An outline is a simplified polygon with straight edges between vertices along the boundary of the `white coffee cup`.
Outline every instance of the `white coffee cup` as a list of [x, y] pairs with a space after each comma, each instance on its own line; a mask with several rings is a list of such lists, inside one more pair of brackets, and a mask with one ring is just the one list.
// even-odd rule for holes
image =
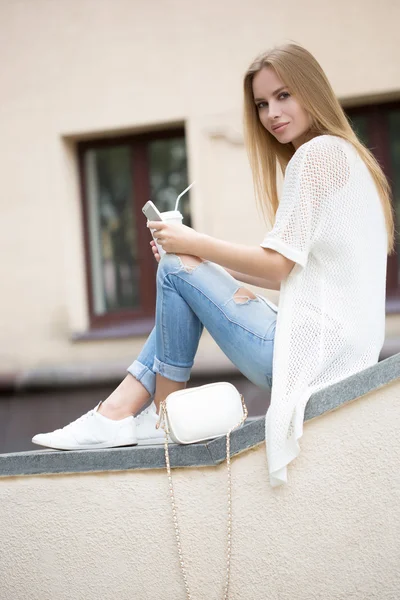
[[[171, 211], [166, 211], [160, 213], [164, 222], [173, 223], [177, 223], [182, 224], [183, 216], [179, 210], [173, 210]], [[160, 258], [166, 253], [160, 244], [155, 240], [155, 241]], [[153, 236], [154, 230], [150, 230]]]

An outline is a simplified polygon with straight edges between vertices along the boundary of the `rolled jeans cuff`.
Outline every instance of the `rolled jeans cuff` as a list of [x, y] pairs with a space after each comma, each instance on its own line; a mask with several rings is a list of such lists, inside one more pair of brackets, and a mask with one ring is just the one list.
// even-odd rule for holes
[[190, 380], [191, 367], [179, 367], [170, 365], [162, 362], [154, 356], [153, 371], [158, 373], [162, 376], [173, 381], [180, 382], [186, 382]]
[[139, 362], [140, 361], [135, 360], [126, 370], [139, 381], [152, 397], [155, 393], [156, 383], [156, 377], [155, 373], [151, 371], [148, 367]]

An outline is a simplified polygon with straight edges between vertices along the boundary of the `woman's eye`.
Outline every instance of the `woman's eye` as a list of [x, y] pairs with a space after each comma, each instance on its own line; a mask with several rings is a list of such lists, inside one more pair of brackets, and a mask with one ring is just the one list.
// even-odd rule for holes
[[[283, 95], [283, 99], [285, 99], [291, 95], [287, 92], [281, 92], [283, 93], [279, 94], [278, 98], [281, 99]], [[260, 109], [262, 109], [264, 106], [268, 106], [268, 103], [266, 102], [261, 102], [257, 104], [257, 108]]]

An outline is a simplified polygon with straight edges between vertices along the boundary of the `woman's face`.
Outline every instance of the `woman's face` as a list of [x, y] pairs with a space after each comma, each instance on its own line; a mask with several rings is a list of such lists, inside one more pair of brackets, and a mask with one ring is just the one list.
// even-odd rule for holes
[[[257, 107], [259, 118], [263, 126], [282, 144], [292, 143], [295, 150], [312, 137], [308, 131], [311, 126], [311, 117], [307, 112], [289, 92], [287, 87], [278, 76], [272, 67], [264, 67], [254, 76], [252, 85], [254, 101]], [[279, 129], [273, 130], [277, 125], [287, 123], [287, 125]]]

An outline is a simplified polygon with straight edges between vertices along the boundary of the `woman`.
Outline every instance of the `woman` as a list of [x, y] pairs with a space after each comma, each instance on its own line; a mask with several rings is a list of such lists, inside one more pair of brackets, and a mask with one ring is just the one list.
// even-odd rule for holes
[[[271, 486], [287, 482], [286, 466], [298, 455], [305, 406], [312, 393], [378, 362], [385, 335], [385, 290], [387, 254], [394, 251], [394, 226], [389, 185], [377, 161], [355, 135], [320, 65], [309, 52], [297, 44], [286, 44], [260, 55], [244, 75], [245, 139], [254, 178], [256, 198], [275, 225], [258, 246], [229, 243], [194, 231], [184, 225], [150, 222], [155, 237], [167, 253], [159, 263], [157, 274], [156, 324], [137, 359], [128, 369], [129, 375], [105, 401], [63, 429], [33, 437], [33, 443], [63, 449], [110, 447], [131, 444], [162, 444], [164, 432], [155, 428], [161, 399], [173, 391], [186, 387], [202, 331], [205, 326], [222, 350], [246, 377], [263, 389], [273, 388], [266, 420], [266, 444]], [[280, 291], [279, 311], [271, 302], [240, 285], [246, 283]], [[277, 190], [277, 168], [284, 178], [280, 201]], [[150, 242], [156, 261], [160, 260], [154, 242]]]

